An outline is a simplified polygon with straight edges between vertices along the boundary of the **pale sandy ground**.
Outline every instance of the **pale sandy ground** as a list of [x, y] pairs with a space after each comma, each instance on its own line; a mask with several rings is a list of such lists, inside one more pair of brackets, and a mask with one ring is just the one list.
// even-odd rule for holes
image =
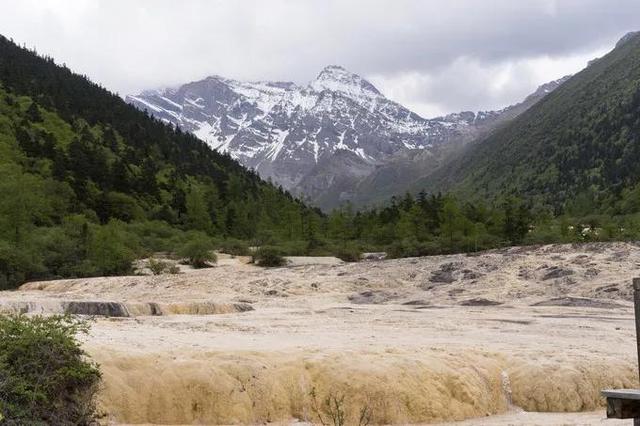
[[574, 426], [591, 425], [614, 426], [627, 426], [632, 424], [632, 420], [621, 420], [607, 419], [604, 410], [596, 412], [565, 414], [567, 413], [540, 413], [519, 411], [501, 415], [497, 415], [484, 418], [476, 418], [464, 421], [451, 423], [443, 423], [439, 425], [456, 426], [526, 426], [537, 425], [544, 426], [548, 425], [561, 426]]
[[[440, 426], [536, 426], [576, 426], [591, 425], [614, 426], [627, 426], [631, 424], [631, 420], [621, 420], [607, 419], [603, 409], [596, 412], [576, 413], [547, 413], [525, 412], [521, 410], [513, 410], [506, 414], [495, 415], [482, 418], [474, 418], [467, 420], [458, 422], [436, 423], [431, 425]], [[301, 426], [308, 426], [313, 423], [293, 422], [286, 423], [273, 423], [274, 425]]]
[[[619, 243], [510, 249], [487, 252], [476, 256], [457, 255], [346, 264], [334, 259], [296, 258], [290, 267], [263, 269], [223, 256], [218, 267], [175, 275], [102, 278], [29, 283], [19, 291], [0, 293], [0, 311], [58, 312], [65, 301], [109, 301], [122, 303], [133, 317], [123, 318], [97, 317], [84, 346], [101, 365], [105, 378], [101, 399], [105, 416], [111, 423], [212, 424], [318, 421], [309, 392], [314, 388], [320, 402], [327, 396], [345, 396], [344, 406], [350, 421], [355, 423], [362, 407], [368, 407], [374, 423], [434, 423], [467, 419], [461, 425], [566, 425], [626, 424], [605, 419], [600, 389], [637, 386], [636, 346], [631, 297], [631, 277], [640, 276], [640, 251], [637, 245]], [[567, 306], [531, 306], [558, 298]], [[155, 302], [162, 316], [151, 316], [145, 306]], [[252, 306], [253, 310], [240, 313], [238, 306]]]

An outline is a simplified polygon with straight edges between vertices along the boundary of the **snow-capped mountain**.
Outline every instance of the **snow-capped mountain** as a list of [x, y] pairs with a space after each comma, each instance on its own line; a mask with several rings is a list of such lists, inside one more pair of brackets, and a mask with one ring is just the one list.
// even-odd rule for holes
[[323, 69], [315, 80], [303, 86], [288, 82], [245, 82], [214, 76], [175, 88], [145, 91], [138, 95], [127, 97], [127, 101], [163, 120], [191, 132], [217, 150], [227, 153], [247, 167], [255, 169], [263, 178], [270, 179], [295, 193], [303, 195], [316, 202], [319, 194], [334, 191], [330, 201], [319, 202], [322, 207], [328, 207], [350, 197], [344, 188], [354, 181], [362, 178], [390, 160], [408, 151], [431, 151], [449, 143], [471, 140], [480, 131], [497, 121], [508, 110], [478, 113], [466, 112], [433, 119], [425, 119], [386, 97], [367, 80], [339, 66], [332, 65]]
[[144, 92], [140, 95], [127, 97], [128, 101], [148, 111], [157, 117], [192, 132], [215, 149], [226, 152], [246, 166], [253, 168], [265, 178], [270, 177], [288, 189], [293, 189], [312, 167], [341, 150], [350, 152], [367, 162], [376, 163], [401, 149], [422, 149], [446, 142], [452, 137], [457, 136], [456, 123], [424, 119], [400, 105], [384, 97], [371, 83], [339, 66], [328, 66], [306, 87], [287, 82], [242, 82], [214, 76], [173, 89]]

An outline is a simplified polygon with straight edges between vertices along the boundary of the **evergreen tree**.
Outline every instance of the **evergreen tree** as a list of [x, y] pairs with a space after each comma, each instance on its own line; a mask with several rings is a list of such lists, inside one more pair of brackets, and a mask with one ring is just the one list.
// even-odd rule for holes
[[459, 207], [453, 198], [446, 198], [444, 201], [441, 212], [439, 215], [440, 227], [440, 234], [448, 243], [449, 247], [453, 247], [454, 237], [460, 228], [461, 214]]
[[520, 200], [513, 198], [508, 198], [503, 205], [504, 212], [503, 235], [513, 244], [517, 244], [522, 242], [529, 229], [530, 220], [528, 211], [524, 205]]
[[207, 207], [207, 202], [205, 199], [203, 190], [198, 185], [193, 185], [190, 189], [186, 196], [186, 213], [185, 224], [188, 228], [203, 231], [208, 233], [212, 232], [212, 222]]
[[26, 111], [26, 116], [29, 121], [33, 123], [41, 122], [42, 120], [42, 116], [38, 107], [36, 103], [32, 101], [30, 105]]

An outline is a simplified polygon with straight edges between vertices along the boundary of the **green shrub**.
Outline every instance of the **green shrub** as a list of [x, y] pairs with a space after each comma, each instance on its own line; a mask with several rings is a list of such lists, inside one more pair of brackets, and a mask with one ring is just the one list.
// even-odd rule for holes
[[94, 267], [94, 271], [86, 271], [88, 276], [96, 273], [102, 275], [124, 275], [132, 272], [132, 263], [136, 257], [136, 251], [140, 250], [134, 235], [126, 231], [126, 225], [120, 221], [112, 220], [107, 224], [96, 228], [92, 236], [89, 248], [89, 260]]
[[344, 245], [346, 246], [339, 247], [334, 250], [334, 256], [346, 262], [358, 262], [361, 258], [362, 253], [357, 246], [350, 244]]
[[21, 284], [26, 280], [42, 275], [45, 271], [44, 267], [38, 258], [37, 253], [30, 253], [18, 248], [7, 242], [0, 240], [0, 290], [15, 288]]
[[395, 242], [388, 247], [387, 248], [387, 253], [389, 258], [416, 257], [438, 254], [442, 252], [442, 246], [433, 241], [420, 242], [416, 239], [412, 238], [407, 238]]
[[145, 217], [145, 212], [134, 198], [126, 194], [118, 192], [108, 192], [104, 197], [101, 214], [103, 215], [102, 219], [114, 218], [126, 222], [131, 222], [135, 220], [143, 220]]
[[277, 246], [281, 250], [283, 254], [290, 256], [303, 256], [307, 255], [308, 251], [308, 242], [301, 240], [296, 241], [283, 241], [276, 244], [268, 244], [264, 246]]
[[34, 229], [29, 238], [28, 244], [33, 250], [40, 255], [47, 270], [47, 274], [46, 278], [57, 278], [63, 276], [77, 276], [76, 270], [78, 265], [86, 258], [89, 235], [89, 226], [86, 221], [74, 220], [74, 218], [65, 219], [64, 223], [60, 226], [52, 227], [43, 227]]
[[0, 316], [0, 424], [57, 425], [87, 425], [95, 422], [96, 410], [95, 399], [101, 375], [97, 365], [89, 361], [76, 338], [77, 333], [86, 333], [88, 329], [87, 323], [67, 316], [36, 317], [16, 316]]
[[217, 257], [213, 251], [213, 244], [208, 238], [200, 237], [187, 242], [178, 252], [179, 255], [187, 259], [189, 264], [195, 268], [201, 268], [210, 267], [210, 264], [217, 262]]
[[270, 246], [264, 246], [257, 249], [253, 256], [253, 263], [259, 266], [268, 267], [275, 267], [284, 266], [286, 263], [286, 259], [284, 259], [282, 250], [276, 247]]
[[150, 258], [147, 265], [148, 267], [151, 271], [153, 275], [160, 275], [166, 271], [168, 267], [168, 263], [163, 261], [152, 258]]
[[256, 246], [268, 245], [272, 245], [276, 243], [278, 239], [275, 232], [272, 230], [261, 230], [257, 232], [257, 234], [251, 241], [251, 245]]
[[172, 265], [168, 267], [167, 272], [170, 274], [177, 275], [175, 274], [180, 274], [180, 268], [176, 265]]
[[221, 252], [234, 256], [247, 256], [251, 254], [249, 247], [247, 243], [241, 240], [233, 239], [227, 239], [221, 244], [219, 248]]
[[331, 242], [323, 239], [316, 238], [307, 242], [306, 251], [305, 255], [310, 256], [333, 256], [334, 254], [333, 246]]
[[173, 227], [164, 221], [154, 220], [155, 221], [135, 222], [127, 225], [127, 229], [131, 232], [136, 235], [143, 247], [151, 252], [172, 251], [174, 247], [181, 245], [186, 241], [187, 237], [183, 231]]

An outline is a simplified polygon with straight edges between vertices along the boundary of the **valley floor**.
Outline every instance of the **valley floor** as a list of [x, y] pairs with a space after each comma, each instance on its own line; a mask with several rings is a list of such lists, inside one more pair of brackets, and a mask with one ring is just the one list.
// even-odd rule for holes
[[[211, 424], [317, 421], [326, 397], [345, 398], [342, 404], [350, 421], [356, 423], [364, 406], [373, 423], [430, 423], [463, 421], [462, 425], [553, 424], [605, 424], [601, 388], [637, 387], [636, 343], [631, 298], [631, 279], [640, 274], [640, 249], [635, 244], [613, 243], [575, 246], [562, 245], [495, 250], [476, 255], [456, 255], [345, 264], [335, 259], [296, 258], [287, 268], [263, 269], [247, 264], [246, 259], [222, 257], [217, 267], [174, 275], [116, 277], [28, 283], [18, 291], [0, 293], [0, 311], [57, 312], [68, 309], [72, 300], [79, 312], [95, 309], [129, 317], [97, 317], [84, 346], [105, 372], [101, 404], [110, 423]], [[101, 301], [112, 304], [81, 303]]]

